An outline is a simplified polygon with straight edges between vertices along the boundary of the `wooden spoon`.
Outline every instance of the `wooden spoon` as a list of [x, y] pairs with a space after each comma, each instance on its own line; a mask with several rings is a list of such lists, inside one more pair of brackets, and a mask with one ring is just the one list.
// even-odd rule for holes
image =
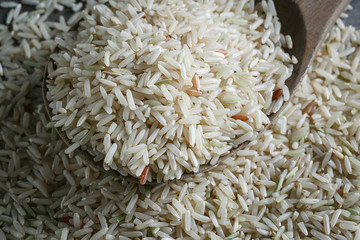
[[[293, 42], [293, 48], [287, 52], [298, 59], [298, 63], [294, 67], [292, 76], [285, 82], [290, 92], [290, 96], [292, 96], [304, 77], [309, 66], [327, 34], [339, 16], [344, 10], [351, 0], [274, 0], [279, 19], [282, 25], [281, 32], [285, 35], [291, 35]], [[122, 178], [128, 181], [139, 183], [139, 179], [129, 175], [125, 177], [115, 170], [106, 171], [103, 167], [102, 162], [94, 162], [94, 157], [89, 152], [78, 149], [74, 152], [91, 166], [101, 171], [114, 176]], [[230, 151], [230, 153], [223, 155], [215, 165], [206, 164], [201, 166], [198, 172], [183, 174], [182, 179], [188, 178], [200, 173], [206, 172], [212, 169], [225, 160], [234, 155], [238, 151], [247, 146], [249, 142], [245, 142]], [[43, 81], [43, 99], [47, 113], [51, 119], [52, 115], [46, 95], [48, 90], [46, 81], [48, 73], [46, 69]], [[56, 128], [57, 133], [68, 146], [72, 144], [65, 134], [60, 128]], [[278, 116], [281, 111], [285, 108], [289, 101], [286, 101], [277, 113], [268, 115], [270, 122], [274, 121]], [[269, 125], [268, 125], [258, 135], [259, 138]], [[149, 182], [145, 184], [159, 184], [156, 182]]]

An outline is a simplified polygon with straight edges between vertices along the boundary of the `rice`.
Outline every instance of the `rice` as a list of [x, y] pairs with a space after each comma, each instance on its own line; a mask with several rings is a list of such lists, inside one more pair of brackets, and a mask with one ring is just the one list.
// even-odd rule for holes
[[[359, 77], [359, 46], [360, 32], [352, 27], [345, 27], [341, 21], [332, 30], [310, 69], [305, 80], [279, 119], [259, 138], [250, 142], [246, 149], [206, 173], [156, 186], [141, 186], [100, 173], [72, 153], [66, 154], [67, 146], [51, 132], [55, 123], [48, 123], [42, 106], [40, 85], [42, 72], [48, 58], [56, 44], [55, 37], [67, 38], [66, 29], [80, 19], [77, 12], [66, 21], [59, 19], [57, 28], [45, 15], [63, 7], [80, 8], [74, 1], [60, 1], [54, 2], [22, 1], [36, 6], [35, 10], [23, 11], [35, 19], [30, 21], [23, 17], [18, 4], [11, 3], [8, 10], [12, 34], [5, 25], [0, 25], [0, 62], [3, 72], [0, 82], [0, 111], [1, 115], [0, 136], [0, 218], [1, 224], [0, 239], [133, 239], [137, 238], [190, 239], [259, 239], [263, 238], [286, 239], [359, 239], [359, 169], [358, 152], [359, 130], [357, 105]], [[128, 108], [122, 114], [128, 115], [130, 140], [135, 146], [117, 146], [125, 157], [127, 149], [136, 154], [133, 147], [143, 144], [148, 146], [149, 161], [155, 157], [169, 171], [173, 171], [166, 160], [172, 155], [180, 155], [194, 168], [204, 162], [198, 156], [200, 150], [196, 149], [198, 139], [193, 140], [195, 148], [191, 149], [182, 142], [166, 142], [157, 136], [163, 128], [159, 122], [147, 130], [131, 119], [137, 114]], [[232, 8], [237, 15], [243, 11], [252, 12], [263, 8], [267, 11], [259, 26], [272, 26], [270, 15], [277, 16], [273, 1], [263, 2], [258, 5], [251, 1], [234, 1], [218, 2], [220, 15], [214, 22], [231, 15]], [[179, 58], [171, 57], [169, 61], [159, 61], [172, 76], [187, 74], [190, 69], [187, 65], [189, 54], [178, 54]], [[130, 15], [118, 14], [116, 21], [125, 22], [130, 19], [141, 19], [147, 12], [137, 13], [138, 9], [146, 9], [158, 6], [156, 1], [131, 1]], [[218, 125], [205, 125], [200, 128], [194, 122], [194, 132], [211, 135], [219, 131], [223, 132], [234, 125], [231, 120]], [[215, 99], [222, 91], [213, 92], [214, 102], [201, 95], [203, 103], [215, 113], [208, 115], [210, 121], [226, 114]], [[152, 98], [146, 101], [149, 116], [158, 102], [166, 108], [155, 108], [167, 123], [173, 121], [169, 107], [162, 102]], [[128, 106], [126, 93], [119, 85], [110, 93], [103, 84], [107, 96], [114, 94], [114, 102], [122, 106]], [[112, 124], [110, 119], [103, 135], [89, 134], [103, 140], [106, 134], [123, 137], [126, 130]], [[68, 117], [74, 112], [73, 95], [69, 94], [68, 104], [60, 103], [56, 108]], [[169, 33], [192, 31], [181, 21], [173, 21], [169, 27]], [[41, 65], [29, 65], [24, 62], [28, 53], [21, 44], [24, 36], [32, 36], [33, 40], [26, 39], [31, 50], [30, 60]], [[201, 25], [196, 33], [191, 32], [191, 39], [199, 38], [197, 44], [207, 36], [207, 25]], [[136, 43], [129, 43], [132, 49], [140, 48], [146, 41], [160, 41], [144, 34]], [[257, 21], [258, 17], [254, 13], [246, 18], [233, 19], [243, 26]], [[89, 84], [92, 101], [102, 96], [99, 88]], [[200, 79], [200, 87], [216, 84], [214, 76]], [[50, 38], [46, 40], [37, 33], [41, 23], [45, 25]], [[105, 110], [93, 116], [85, 115], [80, 126], [90, 118], [104, 119]], [[177, 63], [183, 56], [186, 73], [176, 72]], [[133, 90], [132, 94], [136, 107], [140, 102], [136, 101], [145, 93]], [[124, 77], [113, 82], [122, 81], [130, 86], [135, 79]], [[130, 73], [126, 69], [113, 71], [115, 77]], [[72, 131], [71, 136], [85, 137], [80, 128]], [[209, 69], [197, 62], [201, 74], [209, 73]], [[209, 142], [214, 147], [221, 148], [224, 140]], [[165, 82], [166, 90], [173, 95], [175, 87]], [[77, 124], [84, 111], [79, 110], [73, 123]], [[279, 35], [280, 27], [278, 21], [274, 25], [274, 32]], [[214, 37], [226, 40], [232, 32]], [[143, 76], [143, 87], [153, 75]], [[87, 9], [91, 9], [97, 2], [87, 1]], [[179, 104], [185, 106], [191, 102], [189, 97]], [[199, 8], [199, 15], [205, 16], [206, 9]], [[171, 48], [179, 46], [170, 41], [166, 43]], [[191, 109], [184, 108], [188, 115], [196, 113]], [[187, 134], [188, 128], [174, 130]], [[140, 31], [136, 28], [129, 24], [129, 30]], [[115, 90], [122, 94], [122, 104]], [[312, 109], [304, 111], [313, 100]], [[99, 11], [106, 15], [106, 9], [100, 7]], [[242, 129], [241, 136], [250, 136]], [[114, 143], [106, 144], [109, 151]], [[107, 105], [108, 99], [104, 99], [103, 108]], [[171, 128], [160, 133], [166, 135]], [[154, 144], [162, 145], [160, 151]], [[253, 122], [246, 122], [254, 129]], [[111, 0], [112, 5], [121, 4]], [[221, 57], [217, 54], [206, 57]], [[189, 78], [189, 87], [194, 82]], [[161, 78], [157, 75], [155, 83]], [[105, 16], [102, 20], [107, 25]]]
[[[76, 38], [69, 41], [68, 37], [56, 39], [67, 50], [53, 54], [54, 70], [49, 75], [49, 92], [48, 97], [56, 127], [62, 127], [68, 134], [75, 128], [84, 128], [85, 123], [96, 126], [93, 136], [88, 136], [86, 146], [94, 152], [98, 151], [105, 156], [104, 163], [112, 168], [122, 168], [132, 175], [139, 176], [139, 169], [144, 169], [148, 164], [151, 169], [153, 179], [169, 179], [180, 178], [182, 174], [189, 170], [190, 161], [195, 167], [209, 163], [212, 156], [229, 153], [231, 148], [248, 140], [251, 132], [261, 130], [269, 121], [264, 112], [277, 112], [283, 104], [282, 98], [274, 104], [262, 105], [262, 99], [278, 86], [285, 89], [284, 81], [290, 76], [292, 68], [289, 55], [278, 45], [276, 49], [268, 50], [268, 54], [274, 53], [273, 62], [266, 57], [263, 48], [269, 42], [274, 45], [278, 38], [273, 29], [277, 21], [276, 15], [256, 11], [249, 7], [237, 8], [236, 4], [231, 3], [223, 11], [216, 2], [203, 3], [177, 2], [168, 6], [159, 1], [153, 1], [151, 10], [135, 1], [130, 1], [128, 5], [121, 3], [108, 5], [98, 4], [87, 14]], [[149, 132], [153, 125], [164, 126], [160, 131], [149, 135], [149, 142], [155, 141], [157, 151], [163, 151], [162, 146], [167, 145], [175, 157], [156, 156], [150, 163], [134, 152], [125, 158], [119, 152], [122, 146], [135, 147], [146, 142], [146, 138], [131, 142], [136, 123], [140, 125], [139, 131]], [[101, 133], [112, 131], [112, 124], [119, 126], [119, 131], [126, 130], [122, 137], [111, 136], [110, 145], [116, 143], [120, 146], [111, 148], [100, 140]], [[197, 159], [183, 159], [176, 146], [181, 142], [185, 143], [185, 152], [191, 150]], [[87, 114], [78, 114], [73, 110], [64, 112], [55, 102], [65, 106], [76, 106], [76, 111]], [[73, 143], [65, 153], [70, 153], [80, 146], [77, 142], [77, 138], [71, 138]], [[260, 41], [250, 39], [260, 33], [256, 29], [263, 25], [266, 30], [262, 32]], [[203, 132], [204, 127], [219, 127], [221, 131]], [[255, 91], [256, 85], [267, 83], [267, 87], [260, 91]], [[221, 147], [208, 144], [209, 139], [216, 140]], [[148, 22], [162, 22], [164, 26], [159, 28]], [[42, 23], [40, 29], [43, 36], [48, 32]], [[106, 114], [113, 114], [118, 117], [110, 120], [106, 118]], [[252, 62], [249, 66], [242, 69], [239, 64]], [[231, 20], [237, 10], [237, 20], [246, 24]], [[72, 84], [64, 83], [68, 78], [75, 80]], [[158, 106], [148, 105], [149, 101], [156, 101]], [[288, 48], [291, 43], [290, 36], [286, 36]], [[240, 119], [234, 116], [240, 113], [246, 117]], [[124, 24], [124, 29], [118, 29], [117, 24]], [[220, 16], [224, 19], [220, 21], [212, 21]], [[107, 96], [115, 96], [117, 101], [113, 101]], [[216, 164], [216, 158], [212, 158], [211, 165]], [[181, 38], [186, 39], [186, 44], [182, 44]], [[71, 59], [71, 65], [63, 64]], [[189, 9], [193, 15], [185, 14]], [[233, 142], [237, 137], [243, 140]], [[271, 69], [281, 69], [281, 71], [271, 71]], [[70, 99], [67, 94], [76, 97]], [[75, 56], [80, 52], [82, 57]], [[268, 83], [269, 78], [275, 79]], [[180, 127], [181, 131], [175, 134]]]

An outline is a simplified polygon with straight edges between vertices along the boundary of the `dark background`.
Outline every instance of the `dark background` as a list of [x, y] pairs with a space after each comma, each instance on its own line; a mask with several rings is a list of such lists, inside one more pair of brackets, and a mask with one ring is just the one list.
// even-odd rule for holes
[[348, 25], [351, 25], [356, 26], [357, 30], [358, 29], [360, 28], [360, 0], [352, 0], [351, 4], [353, 8], [354, 9], [348, 12], [349, 16], [348, 18], [343, 21]]

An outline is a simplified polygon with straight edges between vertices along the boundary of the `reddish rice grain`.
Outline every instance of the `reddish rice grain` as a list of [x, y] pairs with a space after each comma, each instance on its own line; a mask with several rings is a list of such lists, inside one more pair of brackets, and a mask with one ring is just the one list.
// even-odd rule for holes
[[188, 89], [185, 91], [188, 95], [198, 97], [202, 95], [202, 92], [198, 90], [190, 88], [191, 89]]
[[264, 32], [266, 30], [264, 28], [260, 26], [261, 27], [256, 28], [256, 31], [260, 32]]
[[343, 188], [339, 188], [337, 191], [337, 193], [341, 196], [345, 195], [344, 194]]
[[193, 87], [196, 89], [194, 90], [200, 91], [200, 87], [199, 78], [197, 75], [194, 75], [192, 79]]
[[64, 218], [60, 218], [59, 221], [65, 223], [69, 223], [69, 222], [71, 218], [72, 217], [62, 217]]
[[225, 55], [227, 55], [227, 50], [225, 49], [220, 49], [215, 52], [221, 53]]
[[314, 107], [315, 103], [315, 101], [310, 102], [302, 111], [302, 114], [307, 114], [311, 113]]
[[236, 120], [246, 121], [249, 120], [249, 117], [245, 115], [241, 114], [237, 114], [230, 117]]
[[144, 185], [146, 183], [148, 176], [150, 167], [149, 169], [149, 166], [146, 166], [143, 171], [140, 177], [140, 184]]
[[278, 89], [273, 92], [272, 100], [276, 100], [281, 97], [282, 93], [282, 89]]

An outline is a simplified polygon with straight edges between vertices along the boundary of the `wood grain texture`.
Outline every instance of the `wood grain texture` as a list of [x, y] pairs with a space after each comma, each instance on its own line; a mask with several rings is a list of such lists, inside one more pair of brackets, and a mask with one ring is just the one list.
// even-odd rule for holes
[[[286, 81], [291, 96], [293, 94], [303, 79], [306, 72], [315, 55], [319, 50], [322, 43], [326, 35], [334, 24], [336, 20], [350, 2], [352, 0], [274, 0], [282, 27], [281, 33], [288, 34], [292, 37], [294, 48], [288, 51], [290, 54], [295, 56], [298, 60], [298, 64], [295, 65], [292, 76]], [[269, 118], [273, 121], [289, 102], [285, 102], [281, 109], [275, 114], [270, 115]]]
[[[298, 67], [300, 76], [296, 77], [296, 80], [290, 79], [288, 81], [290, 90], [294, 91], [300, 80], [301, 83], [302, 74], [304, 74], [309, 65], [318, 51], [326, 35], [334, 24], [336, 20], [350, 2], [350, 0], [295, 0], [296, 3], [303, 16], [303, 23], [300, 23], [299, 26], [304, 26], [305, 36], [298, 34], [292, 36], [294, 43], [294, 50], [292, 53], [298, 58], [299, 62]], [[295, 22], [281, 20], [284, 32], [288, 32], [289, 28], [293, 29], [297, 22], [302, 20], [298, 19], [293, 19]], [[305, 41], [305, 50], [296, 46], [297, 42], [302, 42]], [[279, 12], [285, 12], [285, 9], [279, 9]], [[278, 0], [283, 2], [283, 0]], [[296, 72], [294, 76], [295, 78]]]

